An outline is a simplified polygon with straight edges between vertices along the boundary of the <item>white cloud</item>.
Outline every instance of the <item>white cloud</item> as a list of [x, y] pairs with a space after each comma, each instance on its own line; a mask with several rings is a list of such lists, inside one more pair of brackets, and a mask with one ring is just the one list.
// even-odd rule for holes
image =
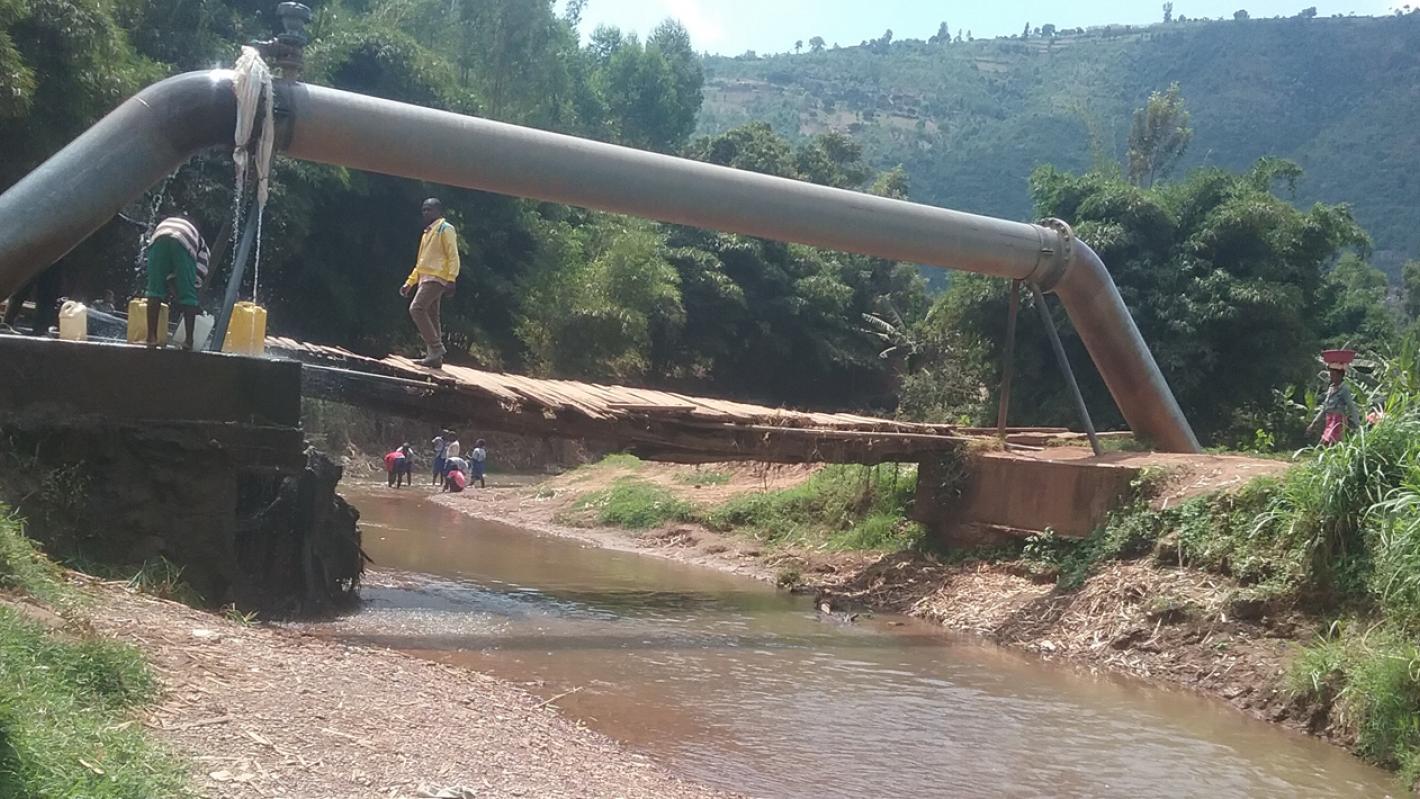
[[724, 39], [725, 31], [719, 19], [698, 0], [660, 0], [668, 15], [678, 20], [686, 29], [698, 49], [708, 49]]

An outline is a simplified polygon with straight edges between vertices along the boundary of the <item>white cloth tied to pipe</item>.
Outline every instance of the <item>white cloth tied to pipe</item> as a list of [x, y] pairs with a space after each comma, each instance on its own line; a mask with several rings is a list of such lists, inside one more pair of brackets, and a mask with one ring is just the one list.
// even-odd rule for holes
[[273, 97], [271, 72], [255, 48], [244, 46], [235, 66], [234, 85], [237, 103], [234, 156], [237, 186], [242, 186], [248, 166], [248, 149], [259, 108], [264, 114], [257, 144], [255, 169], [257, 178], [256, 195], [258, 209], [263, 209], [268, 195], [268, 182], [274, 139]]

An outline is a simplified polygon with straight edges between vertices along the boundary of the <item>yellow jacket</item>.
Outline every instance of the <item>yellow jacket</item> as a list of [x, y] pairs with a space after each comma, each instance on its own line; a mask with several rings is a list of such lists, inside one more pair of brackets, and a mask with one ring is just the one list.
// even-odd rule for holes
[[415, 286], [420, 280], [421, 276], [429, 276], [448, 283], [454, 283], [460, 271], [460, 261], [456, 233], [452, 225], [441, 217], [427, 227], [421, 237], [416, 264], [405, 282], [405, 286]]

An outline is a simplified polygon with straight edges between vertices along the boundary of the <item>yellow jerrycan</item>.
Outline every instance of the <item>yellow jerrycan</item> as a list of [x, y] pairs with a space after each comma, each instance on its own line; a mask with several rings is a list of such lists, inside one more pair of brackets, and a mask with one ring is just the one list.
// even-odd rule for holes
[[264, 355], [264, 344], [266, 333], [267, 313], [266, 309], [251, 302], [244, 301], [234, 304], [223, 346], [223, 352], [255, 356]]
[[[150, 298], [136, 297], [131, 299], [128, 308], [128, 316], [127, 339], [130, 344], [145, 344], [147, 335], [147, 314], [148, 302], [158, 302]], [[164, 302], [160, 307], [158, 330], [158, 345], [165, 345], [168, 339], [169, 319], [169, 306]]]

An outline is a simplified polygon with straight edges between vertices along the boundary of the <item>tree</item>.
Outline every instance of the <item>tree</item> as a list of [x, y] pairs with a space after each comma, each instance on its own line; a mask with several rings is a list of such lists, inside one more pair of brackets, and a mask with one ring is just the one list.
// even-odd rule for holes
[[1297, 14], [1297, 18], [1306, 20], [1307, 19], [1314, 19], [1317, 15], [1317, 9], [1314, 5], [1313, 7], [1307, 7]]
[[1031, 30], [1031, 26], [1029, 22], [1027, 22], [1021, 35], [1021, 39], [1025, 39], [1029, 38]]
[[1407, 317], [1412, 321], [1420, 319], [1420, 261], [1409, 261], [1402, 267], [1402, 284], [1404, 307]]
[[803, 40], [796, 40], [794, 46], [795, 53], [797, 54], [801, 52], [803, 47]]
[[908, 200], [910, 182], [908, 174], [902, 165], [898, 165], [878, 176], [869, 190], [870, 193], [879, 196], [902, 200]]
[[[1240, 175], [1209, 168], [1195, 171], [1182, 183], [1147, 189], [1101, 173], [1069, 174], [1047, 166], [1037, 169], [1030, 180], [1037, 216], [1071, 219], [1080, 238], [1098, 251], [1188, 418], [1205, 441], [1226, 442], [1257, 429], [1256, 415], [1272, 406], [1274, 390], [1307, 382], [1315, 373], [1315, 354], [1324, 339], [1358, 334], [1355, 323], [1333, 315], [1337, 299], [1333, 285], [1355, 286], [1354, 300], [1375, 289], [1374, 275], [1364, 267], [1329, 278], [1327, 267], [1347, 248], [1365, 249], [1368, 240], [1345, 206], [1316, 205], [1303, 212], [1272, 192], [1273, 182], [1300, 174], [1295, 166], [1271, 159]], [[963, 364], [977, 364], [979, 386], [993, 387], [1003, 337], [1006, 300], [1005, 281], [971, 275], [954, 277], [949, 291], [935, 305], [919, 338], [955, 336]], [[1072, 403], [1059, 377], [1051, 350], [1039, 326], [1021, 325], [1013, 402], [1018, 423], [1073, 423]], [[1121, 421], [1110, 395], [1092, 369], [1080, 369], [1081, 388], [1098, 424], [1111, 426]], [[1089, 362], [1081, 343], [1064, 323], [1060, 332], [1073, 363]]]
[[[895, 388], [893, 367], [877, 357], [876, 341], [860, 331], [861, 314], [878, 312], [883, 304], [892, 304], [906, 319], [915, 321], [925, 302], [921, 283], [912, 267], [885, 261], [677, 227], [670, 235], [670, 259], [680, 274], [687, 320], [666, 371], [693, 370], [706, 375], [722, 388], [760, 397], [832, 405], [854, 397], [861, 403], [870, 399], [890, 405]], [[763, 121], [693, 141], [686, 154], [709, 162], [845, 188], [861, 188], [870, 182], [888, 192], [905, 191], [904, 177], [876, 181], [863, 161], [863, 146], [844, 133], [822, 133], [795, 149]]]
[[1383, 351], [1398, 338], [1401, 326], [1399, 317], [1387, 302], [1388, 282], [1385, 273], [1369, 265], [1357, 255], [1347, 253], [1326, 274], [1323, 284], [1321, 304], [1324, 309], [1317, 333], [1325, 346], [1350, 348], [1370, 352]]
[[933, 36], [929, 38], [929, 44], [951, 44], [952, 38], [947, 23], [945, 21], [941, 22], [937, 31]]
[[1173, 22], [1173, 12], [1174, 6], [1173, 2], [1164, 2], [1162, 7], [1163, 9], [1163, 22], [1167, 24]]
[[643, 46], [634, 34], [620, 40], [596, 74], [596, 82], [607, 106], [618, 140], [629, 145], [652, 150], [671, 151], [681, 147], [693, 131], [696, 116], [703, 98], [704, 73], [684, 28], [678, 22], [666, 21], [656, 28]]
[[825, 47], [825, 40], [820, 36], [814, 36], [809, 41], [811, 52], [815, 53], [822, 52]]
[[161, 75], [160, 66], [137, 53], [108, 3], [97, 0], [29, 0], [17, 3], [0, 0], [0, 153], [0, 188], [8, 186], [134, 91]]
[[1053, 24], [1044, 24], [1040, 29], [1043, 36], [1052, 38], [1057, 35], [1057, 27]]
[[1155, 91], [1149, 97], [1145, 106], [1135, 112], [1129, 136], [1128, 153], [1128, 174], [1135, 185], [1147, 187], [1152, 186], [1156, 180], [1167, 176], [1185, 152], [1193, 132], [1189, 125], [1190, 116], [1184, 105], [1179, 84], [1175, 82], [1163, 93]]
[[1244, 21], [1249, 19], [1250, 17], [1249, 13], [1244, 9], [1239, 9], [1233, 13], [1233, 19], [1237, 21]]
[[671, 333], [684, 322], [678, 274], [666, 258], [661, 240], [649, 224], [604, 218], [575, 232], [561, 231], [565, 243], [554, 262], [545, 263], [531, 282], [518, 325], [518, 334], [526, 343], [535, 366], [541, 372], [576, 377], [609, 377], [624, 379], [640, 377], [650, 368], [653, 333], [659, 328], [662, 336]]

